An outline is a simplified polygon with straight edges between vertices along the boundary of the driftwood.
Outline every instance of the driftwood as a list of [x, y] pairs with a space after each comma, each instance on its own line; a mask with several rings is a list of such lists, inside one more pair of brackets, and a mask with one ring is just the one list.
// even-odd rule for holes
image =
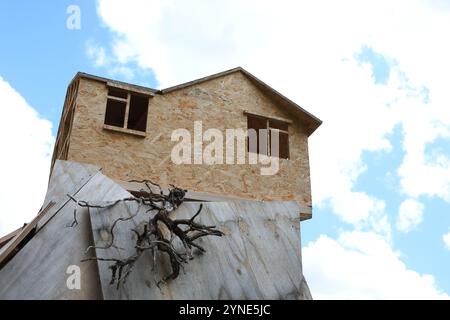
[[[93, 260], [114, 262], [110, 267], [111, 273], [111, 285], [116, 283], [117, 288], [126, 281], [136, 262], [145, 251], [150, 251], [155, 264], [157, 250], [165, 253], [169, 256], [172, 272], [157, 283], [177, 278], [184, 263], [194, 259], [193, 248], [197, 249], [202, 253], [207, 251], [194, 241], [205, 236], [220, 236], [224, 234], [213, 226], [208, 226], [197, 223], [195, 219], [202, 212], [202, 203], [194, 215], [189, 219], [170, 219], [170, 213], [178, 208], [183, 202], [187, 191], [171, 185], [166, 196], [159, 185], [149, 180], [138, 181], [144, 184], [148, 190], [143, 190], [135, 197], [124, 198], [106, 205], [91, 204], [85, 201], [80, 201], [69, 195], [66, 195], [81, 207], [92, 208], [101, 208], [105, 209], [113, 206], [120, 202], [135, 201], [148, 207], [149, 219], [144, 225], [142, 233], [135, 229], [130, 230], [136, 235], [135, 253], [125, 259], [93, 257], [87, 258], [81, 261]], [[94, 248], [107, 249], [114, 246], [114, 228], [120, 222], [129, 220], [135, 217], [136, 214], [126, 218], [119, 218], [115, 220], [109, 231], [111, 239], [108, 245], [103, 247], [88, 247], [86, 252]], [[184, 252], [180, 252], [175, 249], [173, 242], [177, 237], [184, 246]], [[170, 233], [170, 239], [164, 238], [163, 225]], [[77, 226], [76, 210], [74, 211], [74, 219], [70, 227]], [[158, 188], [159, 192], [154, 192], [153, 187]]]

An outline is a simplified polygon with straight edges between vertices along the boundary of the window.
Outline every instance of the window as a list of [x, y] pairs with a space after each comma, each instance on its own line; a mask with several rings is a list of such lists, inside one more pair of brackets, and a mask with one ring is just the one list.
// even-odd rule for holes
[[276, 150], [271, 150], [273, 136], [278, 135], [278, 139], [279, 143], [278, 148], [278, 157], [284, 159], [289, 159], [289, 145], [288, 122], [280, 120], [267, 118], [265, 117], [247, 114], [247, 123], [248, 129], [254, 129], [256, 133], [256, 141], [250, 142], [251, 134], [248, 138], [248, 151], [260, 154], [276, 156]]
[[125, 118], [126, 108], [126, 102], [119, 101], [111, 99], [108, 99], [107, 104], [105, 118], [105, 124], [119, 127], [123, 127], [124, 122]]
[[258, 117], [248, 116], [247, 121], [248, 129], [254, 129], [256, 132], [256, 138], [254, 142], [250, 140], [251, 136], [249, 136], [248, 151], [251, 152], [261, 154], [268, 154], [267, 145], [267, 131], [265, 132], [263, 131], [267, 129], [267, 119]]
[[145, 132], [146, 130], [147, 116], [148, 108], [148, 104], [149, 100], [148, 97], [136, 95], [131, 95], [129, 112], [128, 119], [127, 128], [131, 129]]
[[112, 87], [109, 87], [106, 108], [104, 124], [108, 126], [118, 127], [126, 129], [146, 132], [149, 97], [144, 95], [132, 93], [124, 90]]

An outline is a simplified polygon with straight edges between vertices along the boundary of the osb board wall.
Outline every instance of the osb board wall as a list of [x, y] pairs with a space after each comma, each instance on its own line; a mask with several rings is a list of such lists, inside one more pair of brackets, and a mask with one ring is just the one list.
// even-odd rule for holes
[[[311, 206], [311, 199], [307, 137], [298, 121], [275, 105], [239, 71], [225, 76], [151, 98], [149, 108], [147, 127], [147, 134], [145, 138], [104, 130], [103, 125], [106, 107], [107, 91], [105, 83], [82, 78], [79, 87], [68, 159], [73, 161], [95, 164], [102, 167], [104, 173], [111, 178], [127, 181], [134, 179], [152, 179], [164, 185], [174, 184], [190, 190], [231, 195], [252, 199], [265, 200], [297, 200], [301, 205]], [[240, 128], [247, 129], [247, 120], [243, 110], [264, 116], [290, 119], [295, 122], [289, 126], [290, 140], [290, 160], [280, 159], [280, 169], [275, 176], [260, 176], [260, 165], [175, 165], [170, 158], [172, 147], [178, 142], [171, 142], [171, 134], [174, 129], [183, 128], [190, 130], [193, 138], [194, 121], [203, 120], [203, 132], [209, 128], [225, 129]]]
[[56, 160], [57, 159], [65, 160], [67, 159], [70, 141], [70, 135], [73, 122], [73, 118], [76, 107], [75, 105], [76, 101], [79, 84], [79, 80], [74, 80], [69, 86], [67, 90], [62, 113], [58, 130], [57, 138], [55, 142], [54, 150], [51, 165], [52, 169]]

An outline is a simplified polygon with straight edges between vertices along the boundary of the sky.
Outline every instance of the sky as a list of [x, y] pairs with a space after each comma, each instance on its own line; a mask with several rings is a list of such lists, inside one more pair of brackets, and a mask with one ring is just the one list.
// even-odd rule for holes
[[163, 88], [238, 66], [243, 67], [321, 119], [324, 123], [309, 139], [313, 204], [313, 219], [302, 223], [303, 269], [314, 299], [448, 299], [450, 294], [450, 81], [450, 1], [442, 0], [319, 1], [209, 0], [178, 1], [174, 0], [21, 1], [3, 0], [0, 4], [0, 93], [2, 115], [0, 173], [3, 181], [0, 185], [0, 237], [31, 220], [42, 204], [48, 180], [51, 155], [67, 86], [78, 70], [154, 88]]

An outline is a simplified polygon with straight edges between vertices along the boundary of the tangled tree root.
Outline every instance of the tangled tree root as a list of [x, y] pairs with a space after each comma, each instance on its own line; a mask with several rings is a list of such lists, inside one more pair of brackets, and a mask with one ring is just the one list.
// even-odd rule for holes
[[[148, 207], [149, 219], [145, 223], [141, 232], [135, 229], [131, 230], [136, 236], [135, 253], [126, 259], [106, 258], [96, 257], [84, 259], [83, 261], [92, 260], [114, 262], [109, 268], [111, 271], [111, 278], [110, 285], [116, 283], [117, 287], [124, 283], [131, 272], [135, 264], [145, 251], [150, 251], [153, 257], [153, 268], [156, 263], [157, 251], [163, 252], [169, 256], [172, 272], [162, 279], [158, 283], [177, 278], [184, 263], [194, 259], [193, 252], [193, 247], [203, 252], [207, 251], [195, 241], [206, 236], [221, 236], [224, 234], [215, 228], [215, 226], [208, 226], [197, 223], [195, 220], [202, 211], [202, 204], [200, 204], [198, 211], [189, 219], [171, 219], [169, 215], [172, 211], [176, 210], [183, 202], [187, 191], [170, 185], [169, 192], [166, 196], [159, 185], [149, 180], [142, 181], [131, 181], [143, 183], [149, 191], [141, 192], [138, 197], [132, 197], [118, 200], [113, 203], [103, 206], [90, 204], [84, 201], [78, 201], [69, 195], [67, 195], [81, 207], [92, 208], [106, 208], [111, 207], [120, 202], [135, 201], [140, 203]], [[114, 229], [119, 222], [130, 220], [134, 218], [138, 213], [129, 217], [116, 219], [113, 223], [109, 231], [111, 238], [110, 242], [107, 246], [101, 247], [89, 247], [87, 250], [94, 248], [107, 249], [111, 247], [116, 247], [114, 243]], [[184, 246], [184, 252], [178, 252], [174, 247], [173, 242], [177, 237]], [[170, 240], [166, 239], [161, 228], [163, 224], [170, 232]], [[70, 226], [72, 227], [78, 224], [75, 210], [74, 215], [74, 220]], [[159, 192], [154, 192], [151, 186], [159, 188]]]

